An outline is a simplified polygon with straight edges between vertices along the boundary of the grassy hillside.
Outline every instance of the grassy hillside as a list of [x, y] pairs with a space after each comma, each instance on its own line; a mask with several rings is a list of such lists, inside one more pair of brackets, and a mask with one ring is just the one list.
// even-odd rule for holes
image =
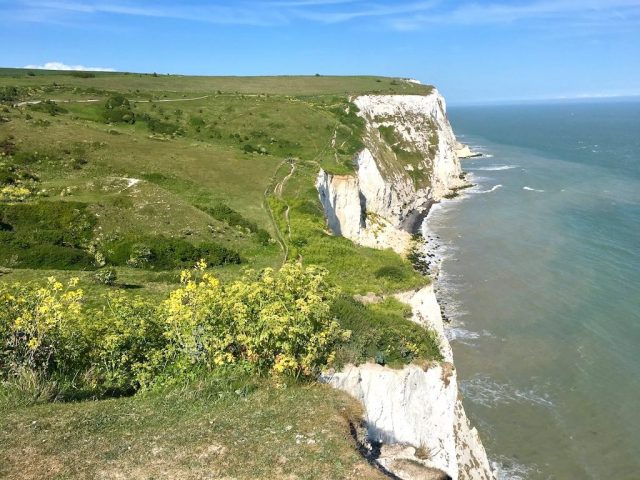
[[[349, 96], [368, 92], [427, 94], [431, 89], [396, 79], [370, 77], [191, 77], [145, 74], [50, 72], [0, 68], [0, 282], [43, 282], [52, 275], [65, 284], [77, 276], [84, 293], [82, 318], [92, 319], [110, 308], [114, 292], [143, 303], [150, 309], [180, 285], [180, 272], [204, 257], [210, 273], [225, 283], [240, 278], [246, 269], [278, 268], [289, 260], [326, 267], [329, 281], [343, 292], [331, 310], [343, 328], [359, 333], [339, 348], [338, 361], [363, 361], [376, 358], [399, 364], [417, 358], [439, 358], [431, 336], [410, 323], [406, 309], [396, 301], [368, 307], [353, 302], [351, 294], [390, 293], [424, 285], [429, 280], [414, 271], [410, 263], [393, 252], [368, 249], [328, 234], [313, 182], [320, 167], [337, 172], [351, 172], [353, 155], [362, 147], [363, 127]], [[314, 385], [291, 383], [286, 387], [265, 379], [247, 379], [251, 392], [238, 396], [219, 386], [198, 387], [192, 375], [186, 385], [162, 394], [111, 399], [104, 389], [88, 395], [100, 402], [60, 403], [81, 379], [41, 385], [41, 379], [20, 374], [17, 378], [3, 376], [0, 391], [2, 457], [0, 475], [14, 477], [82, 478], [120, 473], [128, 477], [199, 478], [213, 466], [236, 478], [294, 475], [298, 478], [377, 478], [377, 473], [358, 456], [348, 428], [355, 412], [352, 402], [339, 393]], [[289, 424], [318, 443], [293, 444], [277, 449], [284, 459], [273, 464], [274, 448], [291, 435], [280, 431]], [[17, 459], [28, 453], [34, 460], [32, 470], [25, 470]], [[269, 411], [253, 423], [242, 420], [258, 411]], [[245, 447], [253, 451], [252, 463], [241, 463]], [[196, 435], [191, 448], [185, 450], [186, 433]], [[97, 448], [88, 449], [84, 439], [89, 437]], [[258, 449], [256, 439], [265, 440]]]

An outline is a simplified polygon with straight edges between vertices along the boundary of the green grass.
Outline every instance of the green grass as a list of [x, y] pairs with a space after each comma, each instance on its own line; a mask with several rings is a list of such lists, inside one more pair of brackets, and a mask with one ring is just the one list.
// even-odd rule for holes
[[412, 362], [442, 360], [437, 341], [434, 335], [410, 320], [411, 309], [393, 298], [388, 298], [377, 304], [364, 305], [350, 297], [344, 296], [333, 305], [334, 313], [340, 320], [342, 327], [353, 332], [350, 341], [339, 350], [337, 360], [340, 364], [353, 363], [357, 364], [372, 361], [396, 367]]
[[[307, 261], [328, 266], [335, 281], [349, 291], [367, 293], [411, 288], [425, 282], [410, 272], [395, 279], [377, 278], [375, 272], [389, 264], [406, 270], [411, 267], [393, 253], [362, 248], [326, 233], [313, 182], [320, 166], [332, 171], [350, 172], [352, 155], [361, 144], [362, 126], [353, 109], [347, 114], [348, 101], [337, 85], [349, 91], [366, 91], [370, 85], [423, 92], [410, 84], [389, 79], [308, 77], [246, 79], [161, 77], [97, 73], [95, 78], [82, 78], [59, 74], [27, 76], [24, 72], [9, 72], [0, 81], [47, 92], [51, 98], [58, 88], [70, 99], [84, 100], [86, 88], [93, 88], [99, 103], [64, 103], [69, 112], [52, 117], [48, 113], [29, 110], [33, 119], [26, 120], [26, 108], [10, 109], [11, 121], [0, 126], [0, 140], [12, 136], [17, 152], [40, 152], [29, 168], [40, 178], [39, 188], [46, 191], [52, 203], [63, 193], [66, 200], [85, 202], [97, 217], [96, 240], [99, 244], [144, 235], [173, 237], [198, 245], [210, 241], [239, 252], [250, 267], [277, 266], [282, 258], [276, 243], [269, 243], [262, 231], [276, 239], [277, 235], [264, 202], [264, 194], [274, 183], [274, 175], [285, 176], [286, 169], [277, 170], [284, 158], [297, 158], [298, 168], [282, 192], [284, 205], [294, 198], [298, 202], [291, 211], [291, 247]], [[204, 99], [171, 103], [134, 101], [157, 96], [155, 89], [147, 90], [139, 82], [166, 82], [186, 91], [187, 98], [197, 98], [197, 85], [210, 82], [214, 91]], [[111, 94], [106, 91], [124, 91], [138, 122], [106, 125], [102, 113]], [[181, 128], [178, 136], [152, 133], [144, 119], [146, 115]], [[216, 207], [226, 205], [249, 223], [243, 224], [221, 217]], [[47, 128], [36, 128], [33, 123], [43, 118], [51, 123]], [[264, 148], [268, 154], [246, 153], [248, 144], [251, 150]], [[167, 89], [168, 98], [182, 97]], [[237, 86], [230, 93], [225, 82]], [[86, 83], [98, 81], [107, 82], [101, 86]], [[141, 180], [131, 186], [128, 179]]]
[[[362, 415], [357, 402], [344, 394], [321, 385], [293, 384], [277, 385], [271, 382], [228, 377], [212, 378], [168, 391], [125, 398], [89, 402], [45, 404], [14, 408], [4, 413], [0, 428], [0, 477], [18, 480], [35, 478], [70, 479], [100, 478], [167, 479], [235, 478], [242, 479], [267, 478], [298, 478], [302, 479], [345, 478], [380, 479], [384, 478], [359, 455], [350, 433], [350, 425], [357, 425]], [[0, 402], [7, 393], [0, 390]]]
[[77, 88], [139, 93], [136, 91], [152, 92], [156, 95], [168, 93], [212, 93], [245, 94], [298, 95], [347, 95], [369, 93], [389, 93], [422, 94], [429, 93], [432, 87], [413, 84], [386, 77], [366, 76], [345, 77], [341, 76], [297, 76], [243, 77], [229, 76], [223, 77], [201, 76], [159, 75], [155, 77], [151, 74], [96, 72], [94, 78], [77, 78], [69, 72], [57, 71], [45, 71], [18, 69], [0, 69], [0, 85], [14, 85], [23, 87], [38, 88], [56, 83], [60, 89]]

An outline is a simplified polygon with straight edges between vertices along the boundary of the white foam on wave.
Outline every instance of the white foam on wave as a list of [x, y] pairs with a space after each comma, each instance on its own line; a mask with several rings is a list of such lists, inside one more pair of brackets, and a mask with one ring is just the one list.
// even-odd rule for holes
[[[491, 333], [485, 330], [480, 332], [466, 329], [462, 326], [454, 325], [446, 328], [446, 335], [449, 341], [452, 342], [456, 341], [457, 342], [469, 346], [473, 346], [475, 345], [474, 341], [482, 337], [492, 337]], [[448, 309], [446, 314], [451, 315]]]
[[490, 165], [490, 166], [474, 168], [474, 170], [485, 171], [500, 171], [514, 169], [520, 167], [517, 165]]
[[464, 380], [459, 384], [464, 397], [477, 404], [490, 408], [515, 403], [526, 403], [542, 407], [549, 408], [553, 407], [553, 403], [550, 399], [548, 394], [539, 392], [534, 389], [524, 390], [520, 389], [515, 386], [496, 382], [490, 377], [486, 375], [479, 375], [470, 379]]
[[539, 473], [539, 470], [533, 466], [525, 465], [505, 456], [499, 456], [491, 460], [491, 465], [496, 475], [497, 480], [525, 480], [530, 477], [534, 473]]
[[544, 193], [545, 191], [546, 190], [532, 188], [532, 187], [525, 186], [524, 185], [523, 190], [536, 192], [540, 193]]
[[503, 185], [502, 184], [498, 184], [494, 186], [491, 189], [485, 190], [472, 191], [472, 193], [482, 194], [489, 193], [496, 191], [498, 189], [503, 187]]

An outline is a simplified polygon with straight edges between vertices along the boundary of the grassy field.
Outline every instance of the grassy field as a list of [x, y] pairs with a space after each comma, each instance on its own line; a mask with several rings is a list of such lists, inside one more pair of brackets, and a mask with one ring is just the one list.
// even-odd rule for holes
[[320, 478], [379, 479], [386, 478], [358, 454], [356, 441], [350, 433], [359, 427], [362, 413], [356, 401], [326, 386], [297, 384], [279, 386], [265, 382], [255, 383], [224, 379], [175, 390], [126, 398], [77, 403], [53, 403], [12, 409], [4, 413], [0, 429], [0, 477], [17, 480], [38, 478], [59, 479], [76, 478], [119, 479], [142, 478], [149, 479], [280, 478], [313, 479]]
[[[340, 361], [365, 361], [381, 357], [396, 365], [418, 357], [438, 358], [432, 338], [409, 322], [407, 309], [395, 301], [371, 308], [352, 303], [350, 294], [391, 293], [423, 285], [430, 281], [394, 252], [361, 247], [328, 233], [313, 182], [320, 167], [337, 172], [352, 172], [352, 157], [362, 145], [363, 128], [349, 97], [361, 93], [428, 94], [431, 88], [396, 79], [374, 77], [187, 77], [171, 75], [107, 73], [87, 74], [0, 69], [0, 282], [42, 281], [51, 275], [64, 281], [78, 276], [88, 304], [99, 307], [112, 290], [160, 301], [179, 284], [179, 270], [192, 266], [197, 255], [207, 258], [211, 273], [225, 282], [238, 278], [245, 269], [279, 268], [287, 259], [322, 266], [344, 294], [334, 310], [342, 326], [359, 334], [339, 354]], [[255, 378], [241, 387], [217, 384], [191, 385], [163, 393], [76, 403], [25, 404], [15, 390], [0, 388], [0, 477], [15, 478], [311, 478], [379, 478], [379, 474], [359, 456], [349, 430], [359, 414], [351, 399], [321, 386], [293, 383], [284, 388]], [[114, 286], [94, 283], [94, 270], [111, 265], [118, 275]], [[404, 346], [409, 340], [417, 350], [409, 355]]]

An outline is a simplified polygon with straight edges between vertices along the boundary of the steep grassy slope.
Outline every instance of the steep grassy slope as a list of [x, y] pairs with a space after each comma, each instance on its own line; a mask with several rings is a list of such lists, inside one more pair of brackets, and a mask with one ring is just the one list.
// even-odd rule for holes
[[[429, 282], [394, 252], [363, 248], [328, 233], [313, 182], [320, 167], [336, 172], [351, 171], [353, 154], [361, 147], [362, 127], [348, 96], [372, 92], [426, 94], [431, 89], [395, 79], [371, 77], [192, 77], [102, 73], [85, 75], [0, 68], [0, 281], [41, 281], [52, 275], [64, 281], [78, 276], [90, 305], [105, 305], [105, 294], [114, 291], [160, 300], [179, 283], [179, 271], [205, 256], [213, 274], [224, 281], [237, 278], [245, 268], [278, 267], [289, 259], [324, 266], [345, 295], [393, 292], [419, 286]], [[357, 455], [347, 422], [357, 416], [352, 403], [341, 394], [313, 385], [292, 384], [287, 387], [252, 381], [251, 394], [231, 394], [224, 388], [189, 385], [168, 394], [66, 404], [30, 405], [34, 386], [27, 380], [15, 390], [0, 388], [2, 454], [0, 476], [80, 478], [121, 473], [128, 477], [199, 478], [211, 470], [239, 478], [270, 477], [292, 474], [299, 478], [377, 478], [377, 474]], [[385, 326], [382, 332], [346, 346], [340, 359], [358, 361], [373, 357], [388, 347], [391, 361], [402, 363], [406, 338], [420, 345], [422, 353], [437, 356], [430, 337], [417, 331], [401, 305], [392, 302], [379, 309], [351, 305], [346, 295], [335, 311], [344, 327], [367, 331], [368, 315], [377, 320], [370, 328]], [[105, 265], [117, 269], [115, 287], [92, 282], [95, 271]], [[18, 460], [28, 454], [35, 460], [29, 471]], [[246, 451], [251, 451], [251, 462], [244, 461]], [[300, 444], [293, 431], [305, 436]], [[274, 464], [275, 450], [283, 457]]]
[[[95, 234], [84, 250], [98, 251], [108, 257], [112, 241], [145, 236], [180, 238], [191, 243], [214, 242], [238, 252], [246, 266], [277, 266], [282, 260], [283, 239], [300, 255], [330, 268], [348, 290], [381, 291], [416, 285], [419, 281], [402, 260], [387, 253], [358, 248], [351, 243], [327, 236], [312, 180], [320, 165], [332, 171], [350, 170], [352, 156], [361, 146], [361, 125], [346, 98], [334, 93], [368, 91], [377, 85], [381, 91], [428, 91], [407, 82], [369, 77], [339, 78], [317, 77], [225, 78], [98, 74], [93, 78], [36, 72], [35, 77], [16, 70], [4, 70], [12, 75], [0, 77], [6, 91], [15, 85], [15, 99], [5, 102], [0, 137], [6, 151], [3, 169], [24, 171], [38, 180], [31, 181], [32, 203], [37, 196], [44, 202], [72, 201], [84, 203], [96, 219]], [[105, 123], [105, 103], [117, 91], [127, 93], [134, 122]], [[227, 206], [272, 235], [271, 243], [261, 241], [254, 232], [211, 216], [211, 208]], [[374, 273], [390, 262], [405, 272], [396, 279], [379, 281]], [[12, 278], [31, 277], [32, 273], [20, 271], [30, 263], [4, 258], [4, 267], [14, 268]], [[59, 108], [52, 110], [36, 104], [9, 105], [53, 99]], [[239, 267], [229, 266], [217, 268], [219, 276], [233, 276]], [[233, 91], [273, 93], [249, 95], [217, 92], [234, 86]], [[131, 275], [130, 269], [121, 265], [123, 278]], [[288, 233], [282, 240], [275, 226]], [[357, 256], [367, 259], [363, 269]], [[94, 101], [86, 103], [87, 90]], [[286, 225], [285, 210], [292, 227]], [[188, 99], [174, 94], [183, 91]], [[137, 284], [145, 289], [146, 281]]]

